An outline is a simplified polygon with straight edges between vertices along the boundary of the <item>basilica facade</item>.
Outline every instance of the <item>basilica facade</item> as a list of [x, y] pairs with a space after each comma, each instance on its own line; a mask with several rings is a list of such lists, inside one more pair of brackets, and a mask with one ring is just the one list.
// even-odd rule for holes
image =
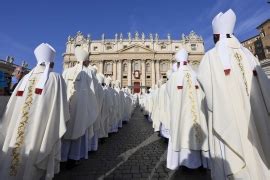
[[175, 62], [174, 55], [179, 49], [184, 48], [189, 52], [189, 62], [194, 70], [196, 71], [204, 53], [205, 52], [203, 38], [192, 31], [187, 35], [182, 34], [182, 36], [178, 39], [173, 40], [169, 33], [166, 38], [161, 39], [158, 34], [150, 34], [146, 37], [144, 33], [135, 32], [135, 34], [128, 33], [125, 38], [122, 33], [116, 34], [114, 38], [106, 38], [103, 33], [100, 40], [92, 40], [90, 35], [85, 35], [79, 32], [73, 37], [69, 36], [66, 45], [66, 51], [63, 55], [64, 60], [63, 65], [64, 69], [72, 67], [77, 63], [74, 55], [74, 50], [77, 45], [79, 45], [89, 52], [89, 59], [92, 65], [96, 65], [98, 68], [98, 72], [103, 73], [106, 77], [110, 76], [114, 82], [114, 80], [120, 80], [122, 87], [126, 87], [130, 88], [132, 92], [137, 93], [144, 92], [151, 87], [158, 83], [159, 80], [166, 79], [166, 72], [171, 68], [173, 63]]

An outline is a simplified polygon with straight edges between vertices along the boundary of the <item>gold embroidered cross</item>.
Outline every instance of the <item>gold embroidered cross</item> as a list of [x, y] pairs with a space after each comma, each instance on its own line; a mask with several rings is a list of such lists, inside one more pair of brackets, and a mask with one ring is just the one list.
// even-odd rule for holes
[[240, 61], [242, 60], [242, 58], [240, 54], [236, 53], [234, 55], [237, 60]]
[[197, 139], [198, 143], [202, 143], [201, 134], [201, 132], [199, 128], [198, 127], [200, 126], [198, 122], [198, 116], [197, 112], [195, 99], [193, 93], [192, 88], [193, 86], [191, 78], [191, 74], [187, 73], [185, 76], [187, 80], [189, 93], [189, 98], [191, 102], [191, 113], [194, 127], [195, 127], [195, 133], [196, 141]]
[[246, 75], [243, 64], [242, 63], [242, 56], [236, 52], [234, 55], [234, 56], [238, 63], [238, 65], [242, 74], [242, 77], [244, 82], [247, 95], [248, 96], [249, 96], [248, 85], [246, 77]]
[[23, 146], [25, 135], [25, 130], [28, 123], [29, 118], [30, 108], [32, 104], [33, 100], [33, 90], [35, 85], [36, 79], [31, 79], [29, 80], [28, 93], [26, 99], [22, 108], [22, 116], [20, 120], [19, 125], [17, 129], [15, 146], [12, 150], [11, 156], [10, 173], [9, 171], [10, 176], [15, 176], [17, 175], [19, 166], [20, 166], [21, 160], [20, 153], [22, 145]]

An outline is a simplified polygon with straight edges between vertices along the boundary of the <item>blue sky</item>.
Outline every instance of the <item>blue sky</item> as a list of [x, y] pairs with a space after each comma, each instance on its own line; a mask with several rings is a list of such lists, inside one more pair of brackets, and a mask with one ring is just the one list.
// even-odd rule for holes
[[55, 71], [62, 72], [62, 54], [65, 50], [65, 45], [68, 35], [75, 35], [78, 30], [82, 31], [85, 35], [90, 33], [93, 39], [100, 39], [104, 31], [106, 37], [113, 38], [115, 33], [122, 33], [126, 36], [127, 32], [134, 34], [135, 31], [143, 32], [148, 35], [150, 33], [159, 33], [160, 38], [166, 38], [167, 33], [171, 33], [172, 39], [180, 39], [182, 33], [188, 34], [192, 30], [204, 37], [206, 49], [213, 47], [211, 23], [213, 17], [219, 12], [231, 8], [237, 13], [237, 23], [235, 31], [236, 36], [241, 40], [245, 39], [258, 33], [256, 27], [262, 22], [270, 17], [270, 4], [266, 4], [267, 0], [195, 0], [197, 1], [184, 0], [84, 0], [1, 0], [0, 9], [0, 59], [5, 59], [6, 56], [10, 55], [15, 57], [15, 63], [20, 64], [22, 60], [27, 60], [31, 67], [35, 67], [36, 61], [33, 52], [34, 48], [40, 43], [45, 42], [51, 44], [57, 51]]

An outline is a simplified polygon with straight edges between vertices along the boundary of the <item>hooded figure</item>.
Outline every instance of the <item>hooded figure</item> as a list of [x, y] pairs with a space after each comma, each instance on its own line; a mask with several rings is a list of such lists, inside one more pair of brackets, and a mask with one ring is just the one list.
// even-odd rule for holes
[[170, 106], [170, 136], [168, 148], [167, 163], [167, 167], [174, 170], [179, 166], [185, 166], [189, 168], [193, 169], [197, 168], [201, 166], [207, 167], [204, 157], [208, 155], [208, 133], [207, 126], [202, 104], [204, 95], [201, 90], [197, 81], [196, 75], [192, 70], [188, 63], [188, 52], [184, 49], [182, 49], [177, 52], [175, 56], [177, 63], [177, 70], [171, 76], [168, 82], [167, 87], [167, 91], [169, 98]]
[[66, 82], [67, 86], [67, 92], [69, 105], [70, 119], [67, 125], [67, 131], [64, 136], [63, 140], [62, 157], [62, 161], [67, 161], [68, 159], [75, 160], [79, 160], [82, 158], [87, 158], [88, 150], [88, 140], [94, 136], [94, 130], [93, 125], [97, 119], [98, 111], [98, 104], [96, 96], [95, 87], [91, 70], [86, 67], [89, 63], [88, 59], [89, 55], [82, 47], [79, 46], [75, 48], [75, 56], [78, 62], [78, 64], [73, 67], [68, 69], [63, 72], [63, 76]]
[[233, 34], [236, 18], [235, 14], [231, 9], [224, 13], [220, 13], [212, 20], [214, 39], [216, 43], [215, 47], [206, 53], [201, 62], [199, 69], [198, 77], [206, 96], [208, 115], [209, 138], [210, 152], [212, 165], [211, 172], [213, 179], [223, 180], [228, 179], [235, 179], [256, 180], [269, 179], [270, 175], [270, 116], [270, 84], [269, 80], [263, 71], [257, 59], [245, 48], [241, 44]]
[[1, 179], [13, 180], [11, 179], [34, 180], [42, 178], [48, 179], [52, 179], [55, 173], [59, 173], [59, 163], [61, 159], [61, 138], [66, 131], [66, 123], [69, 118], [66, 90], [66, 86], [62, 76], [56, 73], [52, 72], [53, 63], [55, 55], [55, 50], [48, 44], [42, 43], [35, 49], [34, 53], [37, 60], [37, 64], [35, 68], [26, 75], [19, 83], [12, 94], [0, 124], [0, 163], [0, 175]]

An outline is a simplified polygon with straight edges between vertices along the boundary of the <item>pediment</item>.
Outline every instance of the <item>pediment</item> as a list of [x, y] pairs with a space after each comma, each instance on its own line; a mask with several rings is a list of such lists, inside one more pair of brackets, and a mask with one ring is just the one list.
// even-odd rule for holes
[[139, 53], [137, 52], [142, 53], [155, 53], [155, 51], [151, 49], [144, 46], [137, 44], [133, 44], [135, 45], [131, 45], [125, 48], [119, 50], [118, 53]]

